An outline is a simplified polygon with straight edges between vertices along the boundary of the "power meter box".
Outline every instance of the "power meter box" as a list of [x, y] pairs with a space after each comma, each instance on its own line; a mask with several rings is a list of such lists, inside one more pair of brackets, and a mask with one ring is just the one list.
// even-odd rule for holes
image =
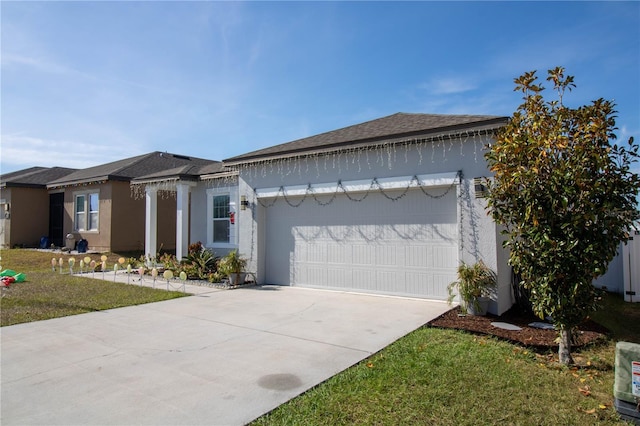
[[619, 415], [625, 420], [631, 421], [640, 426], [640, 344], [625, 342], [619, 342], [616, 344], [615, 363], [614, 404]]

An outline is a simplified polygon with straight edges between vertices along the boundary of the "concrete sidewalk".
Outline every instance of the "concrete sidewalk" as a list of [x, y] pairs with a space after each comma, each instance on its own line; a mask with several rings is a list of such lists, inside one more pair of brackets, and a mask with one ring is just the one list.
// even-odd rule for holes
[[72, 425], [103, 424], [236, 425], [245, 424], [379, 350], [449, 309], [446, 303], [421, 300], [344, 293], [288, 287], [262, 286], [223, 290], [194, 286], [195, 296], [1, 328], [1, 424], [6, 425], [57, 424]]

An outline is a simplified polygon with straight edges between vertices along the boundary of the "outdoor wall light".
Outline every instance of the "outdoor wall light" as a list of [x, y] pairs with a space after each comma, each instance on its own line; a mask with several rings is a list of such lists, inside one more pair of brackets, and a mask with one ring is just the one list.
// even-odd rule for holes
[[249, 201], [248, 201], [246, 196], [245, 195], [241, 195], [241, 199], [240, 203], [241, 207], [241, 210], [246, 210], [247, 206], [249, 205]]
[[486, 197], [487, 187], [484, 181], [484, 178], [480, 177], [476, 177], [475, 179], [474, 177], [474, 182], [475, 198], [482, 198]]

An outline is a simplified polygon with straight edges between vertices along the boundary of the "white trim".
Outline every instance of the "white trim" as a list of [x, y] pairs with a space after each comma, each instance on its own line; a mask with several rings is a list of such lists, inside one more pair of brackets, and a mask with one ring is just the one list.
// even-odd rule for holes
[[195, 188], [197, 186], [197, 182], [182, 180], [178, 178], [169, 178], [162, 180], [157, 180], [139, 181], [132, 184], [133, 185], [143, 185], [147, 188], [155, 189], [157, 191], [177, 191], [177, 185], [185, 185], [191, 188]]
[[[238, 196], [238, 190], [237, 186], [223, 186], [219, 187], [206, 189], [207, 198], [206, 217], [206, 226], [207, 230], [206, 243], [206, 248], [213, 248], [232, 249], [238, 247], [239, 231], [239, 227]], [[229, 237], [229, 242], [213, 242], [213, 198], [218, 195], [229, 195], [229, 211], [234, 213], [235, 224], [230, 224]]]
[[158, 192], [156, 188], [145, 187], [145, 254], [150, 259], [155, 258], [157, 251], [157, 194]]
[[[100, 218], [101, 208], [100, 204], [101, 202], [100, 189], [93, 188], [95, 189], [89, 189], [72, 192], [73, 204], [73, 213], [72, 224], [73, 232], [99, 233], [100, 229]], [[98, 220], [97, 228], [89, 228], [91, 211], [90, 210], [90, 196], [97, 193], [98, 199], [98, 209], [97, 211], [98, 215], [97, 222]], [[78, 229], [77, 218], [77, 198], [80, 196], [85, 197], [84, 204], [85, 209], [83, 213], [85, 217], [85, 229]]]
[[[278, 188], [261, 188], [255, 190], [257, 198], [275, 198], [283, 192], [288, 196], [303, 196], [310, 190], [319, 195], [324, 194], [334, 194], [338, 189], [337, 183], [315, 183], [317, 184], [287, 186]], [[449, 173], [428, 174], [415, 176], [424, 187], [441, 187], [459, 183], [458, 172], [447, 172]], [[401, 176], [397, 177], [381, 178], [375, 179], [383, 190], [402, 189], [419, 186], [413, 176]], [[372, 180], [355, 180], [342, 182], [342, 186], [346, 192], [365, 192], [371, 189]]]
[[176, 258], [181, 259], [188, 255], [189, 235], [189, 227], [190, 207], [189, 203], [190, 197], [190, 189], [194, 185], [189, 185], [179, 181], [176, 185]]

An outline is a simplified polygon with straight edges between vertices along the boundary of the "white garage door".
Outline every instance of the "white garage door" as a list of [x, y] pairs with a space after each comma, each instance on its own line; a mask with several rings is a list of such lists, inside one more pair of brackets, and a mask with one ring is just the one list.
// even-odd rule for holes
[[[338, 195], [332, 203], [321, 207], [310, 196], [298, 207], [292, 207], [281, 199], [266, 210], [266, 283], [443, 299], [447, 298], [447, 285], [456, 279], [456, 270], [458, 263], [458, 227], [456, 197], [455, 191], [450, 191], [444, 198], [435, 199], [428, 197], [419, 189], [411, 189], [404, 198], [392, 202], [378, 192], [373, 192], [362, 202], [351, 201], [343, 194]], [[292, 198], [288, 199], [293, 205], [302, 198]]]

